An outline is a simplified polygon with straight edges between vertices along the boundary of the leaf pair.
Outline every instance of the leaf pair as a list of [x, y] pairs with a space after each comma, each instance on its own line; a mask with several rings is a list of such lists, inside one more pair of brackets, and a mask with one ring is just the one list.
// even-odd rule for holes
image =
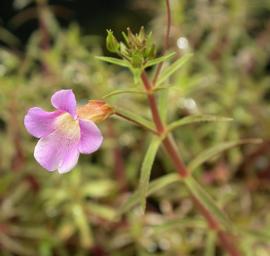
[[[196, 180], [191, 176], [183, 180], [179, 175], [175, 173], [166, 175], [153, 181], [149, 183], [150, 175], [154, 160], [161, 142], [158, 138], [154, 137], [151, 142], [148, 149], [143, 162], [141, 170], [140, 182], [138, 190], [132, 195], [129, 198], [120, 208], [118, 214], [122, 214], [128, 211], [133, 207], [139, 203], [140, 203], [143, 210], [145, 209], [146, 201], [146, 197], [176, 182], [183, 181], [187, 187], [190, 191], [200, 202], [224, 227], [232, 229], [230, 222], [225, 214], [221, 211], [212, 198]], [[204, 151], [195, 158], [191, 162], [188, 166], [188, 170], [192, 172], [198, 167], [202, 164], [224, 151], [236, 146], [247, 143], [258, 143], [261, 141], [257, 139], [248, 139], [244, 140], [228, 142], [225, 142], [219, 145], [213, 147]]]
[[[190, 53], [185, 55], [163, 70], [160, 75], [156, 85], [155, 86], [154, 90], [157, 90], [166, 89], [170, 87], [161, 87], [160, 85], [164, 82], [174, 73], [182, 67], [192, 56]], [[97, 56], [96, 58], [102, 61], [103, 61], [120, 66], [129, 68], [134, 74], [134, 70], [128, 61], [124, 59], [120, 59], [111, 57]], [[125, 93], [138, 94], [143, 94], [145, 93], [143, 89], [133, 88], [129, 88], [127, 89], [118, 89], [111, 92], [105, 95], [103, 98], [106, 98], [114, 96]], [[161, 57], [148, 61], [144, 66], [144, 68], [146, 68], [166, 61], [176, 54], [173, 52]]]
[[[112, 57], [98, 56], [96, 56], [97, 59], [102, 61], [106, 62], [120, 66], [129, 68], [131, 69], [132, 67], [130, 63], [127, 60], [123, 59], [116, 58]], [[167, 55], [150, 60], [145, 63], [143, 68], [146, 68], [157, 64], [168, 60], [169, 59], [176, 54], [173, 52], [172, 52], [168, 54]]]

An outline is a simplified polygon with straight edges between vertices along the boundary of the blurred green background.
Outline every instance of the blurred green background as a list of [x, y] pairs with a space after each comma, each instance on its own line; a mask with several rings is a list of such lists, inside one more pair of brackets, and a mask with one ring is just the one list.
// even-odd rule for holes
[[[105, 49], [106, 29], [112, 29], [118, 37], [129, 26], [134, 32], [144, 25], [147, 31], [152, 31], [157, 47], [161, 53], [166, 21], [164, 1], [152, 0], [63, 1], [1, 0], [0, 9], [0, 256], [19, 255], [49, 256], [88, 255], [187, 255], [206, 256], [225, 255], [216, 241], [215, 235], [208, 230], [205, 221], [196, 213], [185, 189], [177, 183], [171, 184], [157, 191], [148, 198], [146, 215], [140, 219], [136, 207], [116, 219], [117, 214], [127, 199], [137, 189], [140, 166], [149, 143], [148, 132], [114, 117], [100, 125], [105, 139], [101, 150], [90, 156], [81, 156], [77, 167], [69, 174], [48, 173], [40, 167], [33, 157], [33, 151], [36, 141], [24, 130], [23, 119], [29, 107], [39, 106], [51, 111], [50, 98], [57, 89], [72, 88], [80, 104], [90, 99], [99, 99], [116, 89], [123, 89], [133, 86], [133, 78], [127, 70], [100, 62], [93, 56], [109, 54]], [[175, 135], [184, 159], [188, 163], [206, 149], [245, 138], [263, 138], [263, 143], [254, 145], [242, 145], [222, 152], [195, 170], [196, 177], [215, 198], [220, 207], [224, 209], [240, 232], [239, 245], [246, 256], [270, 256], [270, 102], [270, 0], [171, 0], [172, 16], [172, 28], [169, 45], [177, 54], [176, 59], [188, 52], [194, 52], [192, 60], [172, 76], [169, 82], [171, 87], [168, 96], [171, 103], [168, 107], [170, 121], [194, 114], [211, 114], [233, 118], [234, 122], [193, 124], [176, 130]], [[124, 94], [108, 98], [108, 102], [150, 118], [145, 96]], [[160, 149], [152, 171], [151, 181], [174, 172], [173, 168]]]

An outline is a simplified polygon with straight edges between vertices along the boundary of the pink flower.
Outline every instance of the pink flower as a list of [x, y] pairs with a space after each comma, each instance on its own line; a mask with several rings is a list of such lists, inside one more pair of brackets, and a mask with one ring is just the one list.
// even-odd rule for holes
[[77, 164], [80, 153], [85, 154], [89, 154], [94, 152], [101, 146], [103, 139], [102, 135], [100, 131], [93, 121], [85, 119], [76, 112], [76, 100], [72, 90], [61, 90], [56, 92], [55, 92], [51, 98], [51, 102], [56, 110], [52, 112], [47, 112], [40, 108], [36, 107], [29, 109], [29, 110], [24, 119], [24, 124], [28, 132], [35, 137], [40, 138], [34, 150], [34, 156], [41, 166], [50, 171], [58, 170], [59, 173], [64, 173], [68, 172]]

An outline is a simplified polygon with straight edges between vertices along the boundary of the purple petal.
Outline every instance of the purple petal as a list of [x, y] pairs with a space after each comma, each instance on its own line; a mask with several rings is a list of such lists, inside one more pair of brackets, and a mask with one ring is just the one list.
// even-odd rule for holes
[[55, 130], [54, 132], [47, 136], [40, 139], [37, 144], [35, 148], [34, 155], [35, 159], [40, 163], [40, 165], [49, 171], [54, 171], [58, 169], [59, 173], [69, 172], [76, 164], [78, 160], [79, 154], [78, 148], [79, 140], [79, 136], [71, 138], [72, 139], [68, 138], [61, 133], [61, 131]]
[[95, 151], [101, 146], [103, 139], [102, 135], [100, 131], [96, 125], [91, 121], [83, 120], [79, 120], [79, 123], [81, 132], [81, 136], [79, 145], [79, 149], [80, 153], [89, 154]]
[[58, 172], [60, 173], [64, 173], [68, 172], [77, 164], [79, 157], [80, 154], [78, 150], [78, 144], [71, 146], [70, 144], [69, 150], [66, 150], [65, 155], [64, 153], [63, 158], [58, 168]]
[[57, 109], [70, 113], [75, 119], [76, 115], [76, 99], [74, 94], [72, 90], [70, 89], [66, 90], [60, 90], [54, 93], [52, 97], [51, 98], [51, 102], [53, 106]]
[[29, 109], [24, 119], [24, 124], [28, 132], [32, 135], [38, 138], [40, 138], [49, 134], [54, 130], [54, 122], [57, 117], [62, 113], [61, 111], [47, 112], [40, 108], [36, 107]]

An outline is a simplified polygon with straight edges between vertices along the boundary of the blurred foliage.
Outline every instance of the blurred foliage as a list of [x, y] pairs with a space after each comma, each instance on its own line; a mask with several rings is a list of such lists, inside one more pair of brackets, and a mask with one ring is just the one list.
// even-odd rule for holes
[[[60, 88], [73, 88], [79, 102], [83, 103], [90, 99], [99, 99], [116, 90], [139, 88], [128, 71], [99, 61], [94, 57], [102, 55], [103, 39], [96, 36], [82, 35], [78, 26], [72, 23], [67, 29], [61, 28], [50, 9], [40, 1], [38, 16], [40, 28], [32, 33], [23, 52], [17, 48], [19, 40], [5, 28], [0, 27], [0, 40], [4, 43], [0, 49], [0, 249], [2, 256], [19, 255], [38, 255], [42, 256], [61, 255], [203, 255], [208, 256], [225, 255], [219, 247], [215, 235], [207, 229], [207, 224], [197, 214], [185, 190], [175, 180], [170, 162], [158, 152], [152, 171], [145, 214], [142, 219], [136, 206], [121, 216], [126, 201], [139, 184], [138, 178], [143, 155], [151, 139], [144, 130], [115, 118], [101, 125], [105, 140], [101, 150], [93, 155], [81, 157], [78, 166], [70, 173], [63, 175], [45, 172], [34, 160], [33, 151], [36, 141], [27, 134], [23, 126], [23, 117], [29, 107], [38, 106], [50, 109], [50, 95]], [[270, 64], [270, 1], [230, 0], [171, 0], [173, 21], [169, 47], [176, 52], [175, 60], [187, 53], [192, 52], [193, 58], [160, 85], [171, 89], [156, 91], [161, 106], [163, 97], [168, 97], [170, 105], [161, 107], [162, 112], [168, 110], [168, 122], [195, 114], [211, 114], [233, 118], [233, 122], [202, 123], [187, 125], [173, 130], [184, 159], [188, 164], [206, 149], [244, 138], [263, 138], [263, 143], [256, 145], [243, 145], [220, 153], [193, 170], [198, 180], [205, 185], [221, 207], [226, 211], [239, 231], [239, 243], [246, 256], [268, 256], [270, 249], [270, 209], [269, 205], [270, 165], [270, 78], [269, 74]], [[143, 1], [133, 1], [133, 7], [155, 15], [150, 25], [155, 42], [162, 42], [165, 27], [164, 2], [155, 0]], [[116, 94], [105, 99], [114, 106], [138, 113], [150, 119], [145, 98], [142, 94]], [[16, 1], [17, 8], [27, 5], [29, 1]]]

